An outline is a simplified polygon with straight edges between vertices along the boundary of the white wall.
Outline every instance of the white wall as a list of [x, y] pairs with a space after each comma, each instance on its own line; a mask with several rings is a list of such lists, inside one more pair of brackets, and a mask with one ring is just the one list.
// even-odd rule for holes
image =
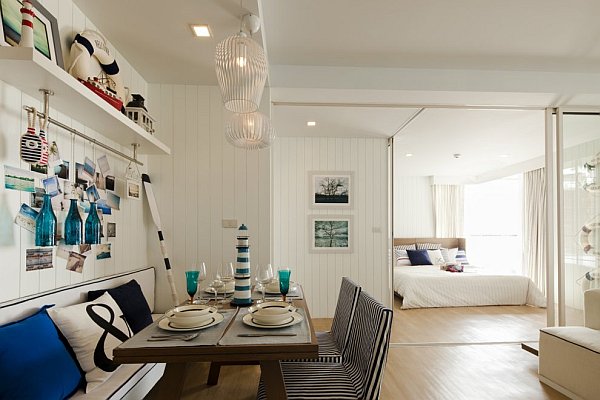
[[[112, 258], [96, 261], [94, 256], [87, 257], [82, 274], [65, 270], [66, 260], [55, 258], [53, 269], [25, 272], [25, 249], [34, 247], [34, 235], [15, 225], [13, 221], [22, 202], [29, 204], [30, 193], [4, 189], [3, 164], [29, 170], [29, 164], [21, 161], [19, 155], [19, 141], [27, 126], [27, 117], [21, 106], [28, 105], [41, 109], [40, 98], [29, 97], [19, 90], [0, 81], [0, 166], [2, 173], [0, 177], [0, 224], [2, 228], [0, 236], [0, 266], [2, 270], [0, 277], [0, 302], [75, 283], [141, 267], [147, 265], [145, 229], [149, 226], [148, 217], [144, 211], [145, 201], [125, 200], [123, 176], [128, 162], [106, 153], [117, 178], [117, 192], [122, 198], [120, 211], [113, 211], [113, 216], [105, 216], [106, 221], [117, 222], [117, 237], [108, 241], [112, 246]], [[69, 0], [49, 0], [42, 3], [57, 18], [60, 29], [63, 52], [68, 60], [70, 42], [76, 33], [86, 29], [96, 29], [90, 20]], [[49, 142], [55, 140], [59, 147], [61, 157], [71, 163], [71, 180], [74, 180], [75, 162], [83, 162], [85, 156], [95, 159], [105, 153], [79, 138], [73, 139], [69, 133], [50, 125], [48, 136]], [[85, 121], [76, 121], [76, 110], [70, 115], [61, 114], [51, 109], [50, 116], [126, 153], [130, 153], [130, 149], [121, 147], [102, 137], [100, 133], [92, 131], [84, 125]], [[126, 85], [139, 93], [146, 94], [146, 83], [117, 51], [116, 56]], [[57, 213], [58, 222], [63, 222], [67, 212]], [[147, 159], [142, 156], [142, 163]]]
[[[244, 223], [250, 228], [251, 261], [253, 266], [256, 262], [270, 263], [270, 150], [250, 151], [235, 148], [226, 141], [224, 134], [224, 122], [228, 115], [224, 109], [218, 87], [150, 84], [149, 89], [149, 108], [158, 120], [157, 137], [171, 148], [171, 156], [150, 156], [149, 174], [154, 188], [180, 299], [185, 299], [184, 270], [193, 262], [206, 262], [209, 278], [223, 262], [235, 262], [236, 229], [222, 228], [222, 219], [237, 219], [239, 223]], [[157, 267], [158, 274], [157, 295], [157, 305], [161, 310], [172, 306], [155, 229], [148, 231], [148, 247], [151, 263]], [[270, 98], [266, 89], [262, 100], [268, 104]]]
[[396, 238], [409, 237], [435, 237], [435, 226], [431, 182], [431, 178], [424, 176], [404, 176], [394, 175], [394, 235]]
[[[273, 150], [274, 236], [274, 260], [276, 265], [290, 266], [292, 270], [292, 280], [300, 282], [304, 286], [312, 317], [333, 317], [342, 276], [349, 276], [375, 297], [386, 304], [390, 302], [389, 270], [387, 257], [389, 241], [387, 235], [388, 227], [387, 172], [387, 140], [368, 138], [339, 138], [279, 137]], [[308, 219], [310, 214], [348, 214], [354, 217], [354, 251], [350, 254], [313, 254], [308, 251], [309, 230]], [[314, 210], [309, 208], [308, 171], [354, 171], [355, 185], [354, 191], [355, 203], [352, 210]]]

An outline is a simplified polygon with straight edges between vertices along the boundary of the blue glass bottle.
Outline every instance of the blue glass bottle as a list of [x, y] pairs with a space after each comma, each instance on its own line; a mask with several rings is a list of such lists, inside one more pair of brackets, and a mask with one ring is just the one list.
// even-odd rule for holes
[[36, 219], [35, 246], [55, 246], [55, 241], [57, 229], [57, 220], [52, 207], [50, 194], [44, 194], [43, 203], [42, 207]]
[[100, 244], [101, 232], [101, 223], [97, 211], [96, 204], [97, 203], [93, 202], [90, 204], [90, 208], [88, 216], [85, 222], [85, 244]]
[[77, 199], [70, 199], [70, 206], [68, 214], [65, 220], [64, 228], [65, 234], [65, 243], [68, 245], [78, 245], [82, 243], [83, 226], [83, 222], [79, 212], [77, 203]]

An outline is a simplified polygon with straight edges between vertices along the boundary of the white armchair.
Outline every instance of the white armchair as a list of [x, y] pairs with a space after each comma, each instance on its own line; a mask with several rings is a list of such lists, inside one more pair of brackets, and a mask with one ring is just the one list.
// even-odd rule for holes
[[600, 399], [600, 380], [597, 375], [600, 370], [600, 289], [591, 289], [584, 293], [584, 326], [552, 327], [540, 329], [539, 366], [539, 380], [573, 399]]

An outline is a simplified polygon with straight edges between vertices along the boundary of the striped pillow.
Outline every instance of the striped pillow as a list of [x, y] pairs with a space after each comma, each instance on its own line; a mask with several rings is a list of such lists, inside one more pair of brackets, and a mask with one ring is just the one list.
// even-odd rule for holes
[[463, 265], [469, 265], [469, 263], [467, 259], [466, 252], [465, 250], [458, 250], [456, 257], [456, 262], [457, 262]]
[[417, 243], [417, 250], [432, 250], [441, 249], [441, 243]]
[[456, 257], [458, 250], [458, 248], [453, 248], [449, 249], [445, 248], [441, 248], [442, 257], [446, 263], [453, 263], [456, 261]]
[[411, 266], [411, 264], [410, 260], [408, 256], [407, 250], [399, 249], [398, 250], [395, 246], [394, 248], [394, 252], [396, 259], [396, 266]]
[[402, 245], [396, 245], [394, 246], [394, 250], [416, 250], [416, 244], [406, 244]]

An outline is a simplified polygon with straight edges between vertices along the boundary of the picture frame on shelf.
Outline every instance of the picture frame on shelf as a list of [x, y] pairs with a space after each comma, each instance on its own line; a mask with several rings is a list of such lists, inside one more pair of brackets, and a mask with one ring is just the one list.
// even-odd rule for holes
[[311, 209], [353, 209], [354, 177], [354, 173], [349, 171], [312, 171], [308, 173], [309, 203]]
[[[64, 64], [57, 20], [47, 9], [42, 6], [38, 0], [29, 0], [32, 4], [36, 16], [34, 22], [34, 45], [37, 51], [53, 62], [64, 70]], [[20, 41], [21, 23], [21, 13], [22, 1], [18, 0], [0, 0], [0, 15], [2, 23], [0, 25], [0, 45], [5, 46], [18, 46]]]
[[353, 215], [311, 215], [309, 218], [309, 252], [314, 253], [353, 253]]

